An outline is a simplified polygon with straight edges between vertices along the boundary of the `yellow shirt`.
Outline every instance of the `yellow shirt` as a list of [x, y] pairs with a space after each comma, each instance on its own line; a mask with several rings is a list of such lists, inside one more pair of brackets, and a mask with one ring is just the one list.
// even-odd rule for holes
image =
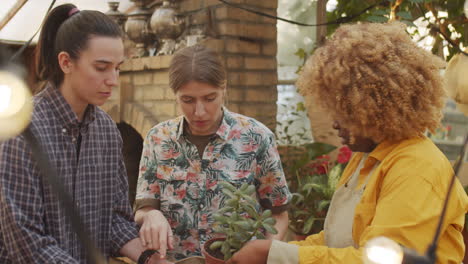
[[[369, 239], [379, 236], [385, 236], [408, 248], [416, 249], [420, 254], [424, 254], [434, 235], [453, 170], [449, 162], [441, 151], [428, 138], [415, 138], [394, 144], [387, 142], [380, 143], [370, 154], [360, 174], [360, 182], [357, 187], [362, 184], [364, 178], [377, 160], [381, 162], [374, 172], [367, 185], [361, 201], [356, 207], [353, 228], [353, 238], [359, 249], [352, 247], [338, 249], [325, 247], [323, 232], [307, 237], [304, 241], [290, 242], [299, 246], [299, 264], [332, 263], [362, 263], [362, 257], [361, 250]], [[462, 261], [465, 248], [461, 232], [464, 224], [464, 217], [468, 209], [468, 198], [459, 181], [457, 180], [452, 193], [439, 242], [437, 253], [437, 263], [452, 264], [458, 264]], [[339, 185], [344, 184], [356, 168], [363, 154], [357, 152], [350, 161], [340, 180]]]

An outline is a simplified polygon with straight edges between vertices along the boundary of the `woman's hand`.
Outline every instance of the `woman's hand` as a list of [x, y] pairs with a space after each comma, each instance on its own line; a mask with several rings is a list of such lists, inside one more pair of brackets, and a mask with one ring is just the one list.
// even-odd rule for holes
[[233, 255], [234, 256], [225, 263], [229, 264], [245, 263], [254, 264], [266, 264], [267, 262], [269, 252], [272, 240], [255, 240], [249, 242], [242, 247], [238, 252]]
[[140, 237], [142, 245], [148, 249], [159, 250], [161, 257], [165, 258], [167, 249], [173, 250], [173, 234], [170, 226], [167, 220], [162, 213], [158, 210], [150, 210], [145, 213], [143, 217], [143, 221], [142, 225], [140, 229]]

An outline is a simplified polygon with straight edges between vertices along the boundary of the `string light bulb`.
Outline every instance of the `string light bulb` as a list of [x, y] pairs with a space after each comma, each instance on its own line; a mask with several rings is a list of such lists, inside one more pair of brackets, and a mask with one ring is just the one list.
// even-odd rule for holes
[[363, 258], [364, 264], [401, 264], [403, 260], [403, 250], [397, 243], [390, 239], [382, 236], [371, 239], [367, 242], [363, 254]]
[[24, 80], [16, 74], [10, 71], [4, 69], [0, 71], [0, 142], [20, 134], [28, 125], [31, 119], [33, 107], [31, 98], [31, 94]]

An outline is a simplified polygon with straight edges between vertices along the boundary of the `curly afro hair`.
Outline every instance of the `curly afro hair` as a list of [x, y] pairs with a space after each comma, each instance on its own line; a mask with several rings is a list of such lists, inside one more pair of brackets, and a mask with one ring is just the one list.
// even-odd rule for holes
[[445, 62], [439, 58], [417, 46], [405, 31], [405, 25], [399, 22], [393, 22], [385, 24], [370, 23], [342, 25], [324, 45], [316, 50], [306, 63], [297, 82], [297, 86], [301, 94], [312, 96], [319, 107], [323, 107], [336, 120], [353, 135], [370, 138], [377, 143], [387, 140], [397, 141], [414, 137], [421, 137], [428, 128], [431, 132], [439, 126], [445, 97], [440, 69], [445, 66]]

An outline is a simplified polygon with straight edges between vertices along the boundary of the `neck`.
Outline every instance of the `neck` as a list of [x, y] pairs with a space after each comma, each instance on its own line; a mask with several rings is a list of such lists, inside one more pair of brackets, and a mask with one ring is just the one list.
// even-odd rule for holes
[[71, 107], [73, 112], [77, 115], [77, 117], [80, 122], [83, 120], [84, 114], [88, 105], [88, 104], [79, 100], [77, 96], [73, 91], [73, 89], [71, 89], [71, 84], [67, 82], [65, 79], [61, 85], [60, 84], [59, 90], [67, 102]]

